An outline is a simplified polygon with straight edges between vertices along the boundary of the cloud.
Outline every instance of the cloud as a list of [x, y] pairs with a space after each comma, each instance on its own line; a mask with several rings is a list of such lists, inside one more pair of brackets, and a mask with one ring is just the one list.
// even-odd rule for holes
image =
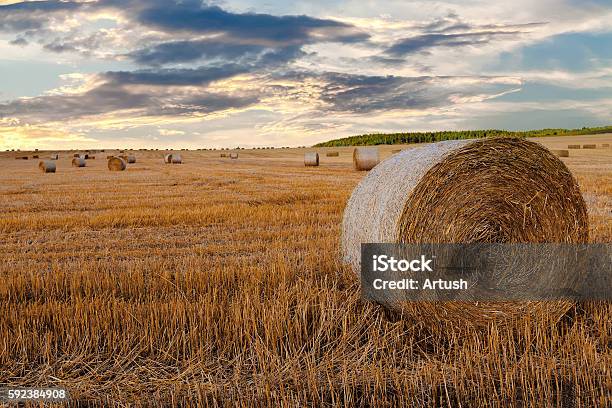
[[23, 2], [4, 5], [0, 5], [0, 31], [17, 32], [40, 29], [46, 26], [53, 18], [60, 17], [66, 13], [72, 12], [82, 7], [83, 3], [74, 2], [52, 1], [33, 1], [29, 2]]
[[540, 27], [547, 23], [535, 22], [523, 24], [489, 24], [483, 25], [471, 24], [461, 20], [457, 15], [452, 13], [444, 18], [437, 19], [430, 23], [415, 27], [422, 33], [413, 36], [400, 39], [386, 49], [385, 54], [395, 57], [401, 57], [419, 52], [426, 52], [431, 49], [442, 47], [455, 47], [474, 46], [488, 44], [496, 40], [518, 39], [522, 35], [535, 28]]
[[263, 44], [271, 45], [276, 44], [280, 45], [301, 44], [312, 42], [334, 41], [341, 42], [357, 42], [366, 40], [369, 36], [365, 33], [348, 24], [333, 20], [315, 18], [303, 15], [295, 16], [278, 16], [267, 14], [243, 13], [232, 13], [224, 10], [217, 6], [206, 6], [198, 2], [190, 1], [182, 3], [174, 3], [171, 8], [163, 4], [145, 8], [136, 15], [137, 21], [144, 25], [165, 31], [180, 31], [194, 33], [222, 33], [229, 37], [245, 39], [252, 41], [259, 41]]

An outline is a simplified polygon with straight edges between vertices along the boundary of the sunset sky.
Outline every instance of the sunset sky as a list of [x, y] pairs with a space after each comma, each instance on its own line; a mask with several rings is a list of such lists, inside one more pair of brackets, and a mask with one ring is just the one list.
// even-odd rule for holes
[[518, 129], [612, 125], [612, 0], [523, 0], [363, 1], [318, 0], [305, 2], [232, 0], [215, 2], [155, 0], [44, 1], [18, 2], [0, 0], [0, 148], [45, 149], [120, 147], [182, 148], [308, 145], [333, 138], [372, 132], [493, 128]]

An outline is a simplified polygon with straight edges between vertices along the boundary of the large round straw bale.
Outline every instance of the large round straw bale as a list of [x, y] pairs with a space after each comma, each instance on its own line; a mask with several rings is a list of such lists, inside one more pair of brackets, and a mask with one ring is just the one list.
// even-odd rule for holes
[[353, 162], [355, 170], [370, 170], [376, 166], [380, 162], [378, 148], [374, 147], [356, 147], [353, 152]]
[[230, 153], [229, 157], [231, 158], [229, 159], [238, 159], [238, 154], [237, 152], [234, 152]]
[[172, 154], [165, 154], [164, 159], [164, 163], [169, 164], [173, 163], [172, 162]]
[[[540, 144], [517, 138], [493, 138], [479, 140], [446, 141], [404, 151], [388, 158], [373, 169], [356, 187], [345, 208], [341, 239], [343, 258], [358, 275], [360, 268], [360, 243], [517, 243], [521, 242], [584, 243], [588, 241], [588, 220], [586, 206], [577, 183], [564, 163]], [[460, 302], [401, 302], [397, 308], [424, 321], [461, 321], [478, 325], [494, 320], [509, 319], [540, 310], [558, 317], [570, 307], [571, 303], [567, 301], [548, 302], [486, 302], [482, 303]], [[560, 281], [575, 279], [576, 270], [567, 270], [567, 276], [556, 276]]]
[[78, 157], [72, 159], [72, 166], [75, 167], [84, 167], [86, 166], [86, 162], [84, 158], [80, 157]]
[[47, 160], [43, 160], [41, 161], [40, 161], [38, 166], [40, 170], [44, 173], [55, 173], [56, 171], [56, 166], [54, 162], [52, 161]]
[[180, 154], [174, 153], [173, 155], [172, 153], [171, 162], [173, 164], [182, 164], [182, 157]]
[[577, 144], [570, 144], [572, 145], [568, 145], [568, 149], [580, 149], [581, 147], [581, 145]]
[[108, 161], [108, 169], [112, 171], [122, 171], [126, 169], [127, 165], [124, 159], [123, 159], [119, 157], [111, 157]]
[[584, 149], [595, 149], [597, 148], [596, 144], [583, 144], [582, 147]]
[[339, 152], [335, 151], [336, 152], [328, 152], [326, 153], [326, 157], [337, 157], [339, 156]]
[[569, 152], [570, 151], [561, 149], [559, 150], [551, 150], [552, 153], [559, 157], [569, 157]]
[[127, 162], [128, 164], [132, 164], [136, 163], [136, 156], [134, 155], [128, 155], [127, 158]]
[[306, 152], [304, 156], [304, 160], [305, 166], [319, 166], [319, 154], [316, 152]]

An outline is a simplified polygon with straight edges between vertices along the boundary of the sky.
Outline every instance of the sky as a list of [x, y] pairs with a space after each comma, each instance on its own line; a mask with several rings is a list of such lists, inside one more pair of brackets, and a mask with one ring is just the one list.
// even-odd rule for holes
[[555, 127], [612, 126], [612, 0], [452, 0], [430, 1], [320, 0], [289, 2], [285, 0], [226, 0], [216, 1], [176, 0], [0, 1], [0, 149], [141, 148], [201, 148], [311, 145], [318, 142], [362, 133], [496, 128], [516, 130]]

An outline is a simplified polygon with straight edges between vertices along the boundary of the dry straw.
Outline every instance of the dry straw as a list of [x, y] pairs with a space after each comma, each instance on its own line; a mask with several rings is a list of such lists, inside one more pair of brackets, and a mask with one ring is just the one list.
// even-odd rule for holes
[[173, 154], [172, 153], [171, 162], [173, 164], [182, 164], [182, 158], [180, 154], [175, 154], [177, 153]]
[[[525, 242], [584, 243], [588, 241], [588, 218], [585, 204], [576, 181], [563, 162], [539, 144], [518, 138], [497, 138], [472, 141], [446, 141], [404, 151], [385, 160], [367, 175], [354, 190], [345, 209], [342, 230], [342, 250], [344, 260], [351, 265], [355, 273], [360, 273], [360, 243], [462, 243], [483, 242], [502, 243]], [[560, 317], [572, 304], [566, 301], [550, 302], [483, 303], [457, 302], [405, 302], [396, 303], [392, 308], [429, 323], [458, 321], [480, 325], [496, 320], [513, 319], [525, 314], [542, 312], [549, 316]], [[561, 280], [575, 278], [576, 271], [568, 271], [566, 276], [556, 277]]]
[[164, 159], [164, 163], [169, 164], [173, 163], [172, 162], [172, 154], [165, 154]]
[[56, 166], [54, 162], [46, 160], [41, 160], [43, 161], [40, 161], [38, 166], [40, 170], [44, 173], [55, 173], [56, 171]]
[[71, 163], [73, 167], [84, 167], [86, 166], [86, 162], [84, 158], [80, 157], [76, 157], [72, 159], [72, 163]]
[[610, 144], [606, 143], [604, 144], [602, 144], [601, 147], [604, 148], [609, 148], [610, 146]]
[[339, 156], [339, 152], [327, 152], [326, 155], [326, 157], [337, 157]]
[[568, 149], [579, 149], [582, 147], [578, 144], [571, 144], [573, 145], [568, 145]]
[[122, 171], [126, 169], [127, 165], [124, 159], [120, 157], [111, 157], [108, 161], [108, 169], [111, 171]]
[[220, 156], [222, 158], [226, 158], [227, 156], [227, 154], [223, 153], [221, 153]]
[[596, 149], [596, 144], [583, 144], [582, 147], [584, 149]]
[[356, 147], [353, 152], [353, 165], [356, 170], [370, 170], [376, 166], [380, 162], [378, 148], [374, 147]]
[[237, 152], [234, 152], [230, 153], [229, 157], [231, 158], [229, 159], [238, 159], [238, 154]]
[[304, 162], [305, 166], [319, 166], [319, 154], [316, 152], [306, 152], [304, 156]]
[[561, 149], [559, 150], [551, 150], [552, 153], [559, 157], [569, 157], [569, 152], [570, 151]]

